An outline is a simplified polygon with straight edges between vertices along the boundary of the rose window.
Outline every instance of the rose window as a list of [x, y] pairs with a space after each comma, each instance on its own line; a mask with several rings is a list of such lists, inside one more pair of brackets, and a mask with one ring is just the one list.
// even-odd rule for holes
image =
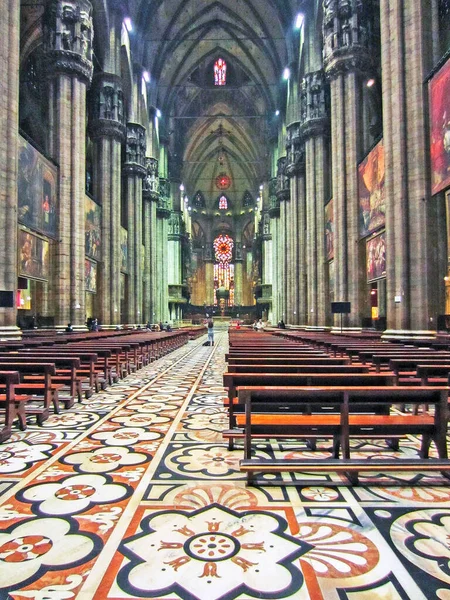
[[232, 239], [227, 235], [220, 235], [214, 240], [214, 244], [215, 256], [217, 262], [222, 263], [229, 263], [232, 258], [232, 252], [234, 244]]

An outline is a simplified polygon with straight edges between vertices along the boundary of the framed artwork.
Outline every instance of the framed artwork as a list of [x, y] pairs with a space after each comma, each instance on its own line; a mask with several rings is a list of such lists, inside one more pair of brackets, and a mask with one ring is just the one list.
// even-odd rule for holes
[[48, 241], [22, 229], [19, 229], [18, 243], [19, 259], [19, 275], [25, 277], [37, 279], [48, 279], [49, 273], [49, 243]]
[[98, 260], [101, 255], [101, 207], [95, 203], [92, 199], [87, 196], [85, 198], [85, 254], [91, 258]]
[[386, 276], [386, 253], [385, 232], [381, 233], [381, 234], [369, 239], [366, 245], [367, 276], [367, 281], [369, 282]]
[[21, 224], [50, 236], [56, 236], [57, 220], [57, 178], [58, 172], [56, 166], [39, 153], [32, 145], [19, 135], [18, 162], [18, 219]]
[[428, 83], [430, 134], [431, 176], [431, 191], [432, 195], [436, 194], [441, 191], [450, 186], [450, 59], [448, 59], [440, 69], [431, 78]]
[[325, 248], [326, 260], [331, 260], [334, 256], [334, 203], [332, 198], [325, 207]]
[[365, 159], [358, 165], [358, 180], [360, 211], [360, 233], [361, 237], [366, 236], [385, 224], [385, 161], [383, 140], [381, 140], [369, 153]]
[[93, 262], [89, 260], [85, 259], [85, 291], [87, 292], [96, 293], [97, 289], [97, 263]]

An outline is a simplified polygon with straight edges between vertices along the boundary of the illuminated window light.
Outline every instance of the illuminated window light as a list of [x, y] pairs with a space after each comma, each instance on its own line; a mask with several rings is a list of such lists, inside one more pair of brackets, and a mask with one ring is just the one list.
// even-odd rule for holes
[[127, 17], [124, 19], [124, 23], [126, 28], [128, 32], [132, 32], [133, 30], [133, 28], [131, 18]]

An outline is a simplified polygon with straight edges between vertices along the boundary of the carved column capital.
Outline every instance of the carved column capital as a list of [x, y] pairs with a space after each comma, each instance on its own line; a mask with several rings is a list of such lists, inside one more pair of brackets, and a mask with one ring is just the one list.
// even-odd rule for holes
[[209, 243], [205, 244], [203, 260], [204, 260], [204, 262], [214, 263], [214, 248], [212, 243]]
[[146, 157], [145, 162], [146, 174], [143, 181], [143, 195], [144, 199], [151, 201], [157, 202], [159, 200], [160, 194], [159, 178], [158, 169], [158, 159], [151, 157]]
[[112, 137], [122, 142], [125, 138], [126, 134], [126, 127], [124, 121], [124, 104], [123, 95], [120, 77], [109, 73], [99, 73], [94, 76], [92, 87], [92, 91], [94, 99], [91, 110], [90, 129], [93, 138], [104, 137]]
[[276, 195], [278, 201], [289, 200], [290, 195], [290, 191], [289, 180], [286, 171], [287, 161], [287, 157], [280, 157], [277, 162]]
[[301, 86], [301, 114], [300, 133], [303, 139], [324, 134], [328, 127], [327, 102], [327, 84], [324, 70], [323, 69], [305, 74]]
[[159, 197], [157, 201], [157, 217], [168, 219], [171, 214], [170, 189], [170, 181], [165, 178], [159, 178]]
[[277, 178], [275, 177], [269, 180], [269, 195], [268, 193], [269, 200], [269, 214], [271, 218], [275, 218], [280, 216], [280, 202], [277, 196]]
[[292, 177], [304, 171], [305, 167], [305, 150], [300, 128], [300, 122], [296, 122], [288, 125], [286, 133], [286, 160], [285, 173], [288, 177]]
[[146, 146], [145, 129], [142, 125], [135, 123], [127, 123], [126, 130], [126, 160], [123, 166], [123, 170], [128, 174], [136, 175], [144, 178], [146, 174], [145, 159]]
[[172, 211], [169, 218], [168, 229], [168, 241], [179, 241], [185, 234], [185, 226], [182, 215], [181, 211]]
[[47, 76], [52, 77], [61, 74], [72, 75], [90, 84], [93, 72], [92, 51], [93, 27], [91, 3], [87, 0], [52, 0], [46, 10], [44, 22], [44, 40], [45, 63]]
[[364, 72], [371, 68], [373, 60], [371, 53], [373, 38], [373, 24], [375, 20], [375, 10], [373, 0], [323, 0], [323, 31], [324, 47], [323, 52], [324, 66], [327, 77], [332, 78], [346, 72], [360, 71]]

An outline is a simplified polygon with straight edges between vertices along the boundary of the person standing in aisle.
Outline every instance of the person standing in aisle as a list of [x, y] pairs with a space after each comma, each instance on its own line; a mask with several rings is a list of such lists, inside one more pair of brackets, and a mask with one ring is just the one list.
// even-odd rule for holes
[[210, 318], [207, 323], [208, 337], [208, 341], [211, 346], [215, 345], [214, 344], [214, 323], [212, 318]]

